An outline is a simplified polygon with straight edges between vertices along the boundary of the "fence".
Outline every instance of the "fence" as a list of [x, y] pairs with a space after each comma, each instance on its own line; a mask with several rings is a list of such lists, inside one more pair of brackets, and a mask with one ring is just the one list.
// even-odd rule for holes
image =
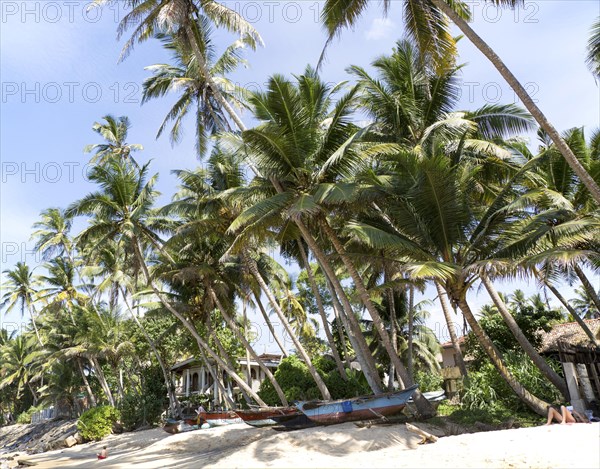
[[53, 419], [56, 415], [56, 411], [54, 406], [36, 412], [31, 415], [31, 423], [36, 424], [44, 421]]

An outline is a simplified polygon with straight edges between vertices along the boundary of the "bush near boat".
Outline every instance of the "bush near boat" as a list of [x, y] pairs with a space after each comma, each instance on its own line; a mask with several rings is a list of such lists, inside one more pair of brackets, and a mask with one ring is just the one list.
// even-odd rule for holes
[[[289, 401], [320, 399], [319, 391], [305, 364], [295, 354], [283, 359], [274, 375]], [[352, 370], [347, 370], [347, 380], [343, 380], [335, 368], [335, 362], [323, 357], [317, 357], [312, 363], [327, 385], [333, 399], [338, 399], [354, 397], [371, 393], [363, 374]], [[280, 401], [270, 381], [266, 380], [261, 383], [258, 395], [269, 405], [278, 405]]]
[[119, 410], [111, 406], [100, 406], [90, 409], [82, 414], [77, 423], [77, 428], [81, 435], [84, 441], [98, 441], [112, 433], [116, 423], [120, 420], [121, 414]]

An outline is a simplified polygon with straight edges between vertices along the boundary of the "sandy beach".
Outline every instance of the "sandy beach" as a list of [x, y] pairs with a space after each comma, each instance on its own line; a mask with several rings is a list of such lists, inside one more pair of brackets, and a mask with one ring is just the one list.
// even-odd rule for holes
[[[102, 467], [106, 469], [127, 468], [183, 468], [314, 467], [365, 468], [369, 467], [468, 468], [600, 468], [600, 423], [568, 425], [556, 425], [457, 435], [440, 438], [436, 443], [418, 445], [419, 437], [407, 431], [404, 425], [376, 426], [369, 428], [359, 428], [351, 423], [327, 427], [319, 427], [280, 434], [270, 429], [255, 429], [242, 424], [185, 433], [177, 435], [168, 435], [161, 428], [111, 436], [100, 442], [87, 444], [26, 457], [37, 468], [81, 468]], [[94, 456], [104, 444], [108, 446], [109, 458], [99, 462]]]

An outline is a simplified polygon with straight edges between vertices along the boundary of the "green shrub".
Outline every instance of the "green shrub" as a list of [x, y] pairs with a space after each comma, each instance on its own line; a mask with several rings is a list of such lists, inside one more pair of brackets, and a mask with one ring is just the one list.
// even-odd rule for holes
[[[288, 401], [320, 399], [322, 397], [306, 365], [297, 356], [291, 356], [282, 360], [274, 376], [281, 387]], [[323, 379], [330, 392], [333, 399], [349, 398], [370, 393], [370, 389], [363, 374], [354, 370], [347, 371], [348, 380], [343, 380], [339, 374], [334, 361], [321, 357], [314, 359], [313, 364]], [[280, 401], [270, 381], [266, 380], [262, 382], [258, 395], [269, 405], [279, 405]]]
[[19, 424], [30, 424], [31, 420], [32, 414], [43, 409], [45, 407], [40, 405], [41, 406], [32, 406], [27, 410], [21, 413], [17, 416], [16, 422]]
[[443, 378], [440, 373], [428, 371], [418, 370], [415, 373], [414, 380], [419, 386], [419, 390], [422, 392], [437, 391], [443, 389]]
[[77, 423], [77, 427], [82, 437], [85, 441], [98, 441], [111, 433], [116, 422], [120, 420], [120, 412], [115, 408], [111, 406], [100, 406], [90, 409], [82, 414]]
[[[492, 363], [488, 362], [482, 364], [477, 371], [470, 372], [462, 393], [461, 401], [464, 408], [471, 409], [493, 410], [498, 407], [512, 409], [516, 411], [528, 411], [527, 407], [516, 395], [500, 375]], [[529, 392], [548, 402], [556, 402], [560, 400], [560, 395], [556, 389], [524, 353], [513, 353], [505, 356], [505, 362], [508, 370]], [[558, 371], [557, 363], [549, 363]]]

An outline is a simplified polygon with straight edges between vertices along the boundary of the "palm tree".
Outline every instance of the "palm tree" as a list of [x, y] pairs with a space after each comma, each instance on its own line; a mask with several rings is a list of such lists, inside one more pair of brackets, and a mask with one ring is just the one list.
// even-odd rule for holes
[[574, 291], [577, 296], [572, 302], [574, 306], [579, 313], [580, 316], [586, 319], [595, 319], [600, 317], [600, 312], [597, 307], [595, 303], [584, 288], [580, 287]]
[[213, 0], [128, 0], [127, 4], [132, 7], [132, 11], [123, 18], [118, 28], [118, 38], [122, 36], [129, 27], [136, 25], [130, 39], [126, 42], [121, 55], [121, 59], [127, 56], [136, 42], [141, 42], [154, 36], [157, 31], [177, 35], [179, 39], [193, 54], [196, 60], [197, 66], [212, 91], [214, 97], [235, 123], [240, 130], [245, 130], [245, 126], [233, 108], [221, 93], [220, 88], [210, 73], [206, 58], [201, 49], [202, 37], [200, 30], [203, 24], [197, 21], [201, 14], [208, 18], [213, 23], [222, 27], [235, 34], [239, 34], [242, 41], [253, 48], [262, 43], [262, 39], [258, 33], [240, 14], [224, 5]]
[[72, 254], [73, 246], [69, 234], [73, 222], [65, 216], [64, 210], [57, 208], [47, 208], [40, 213], [41, 220], [33, 224], [33, 228], [37, 230], [31, 234], [31, 239], [35, 241], [34, 249], [41, 253], [43, 260], [49, 260], [56, 256], [67, 256], [73, 263]]
[[[214, 352], [198, 332], [195, 326], [178, 311], [174, 307], [155, 283], [150, 273], [144, 253], [148, 247], [154, 249], [166, 259], [172, 259], [164, 249], [162, 241], [159, 236], [152, 228], [152, 205], [158, 194], [153, 188], [158, 176], [148, 177], [148, 164], [138, 168], [124, 160], [110, 160], [103, 166], [95, 166], [90, 173], [90, 179], [101, 187], [100, 191], [88, 195], [71, 205], [67, 210], [67, 214], [72, 216], [85, 215], [93, 216], [91, 225], [79, 235], [79, 243], [83, 245], [91, 243], [101, 245], [109, 239], [120, 239], [134, 255], [145, 282], [166, 309], [181, 321], [196, 340], [200, 349], [207, 353], [222, 368], [251, 396], [260, 404], [264, 403], [245, 381]], [[158, 223], [158, 228], [166, 228]]]
[[139, 144], [129, 144], [126, 141], [131, 124], [126, 116], [121, 116], [118, 119], [111, 115], [102, 116], [106, 123], [101, 123], [95, 122], [91, 129], [103, 137], [106, 143], [86, 145], [84, 149], [85, 153], [95, 152], [94, 156], [90, 159], [90, 163], [104, 164], [112, 158], [117, 158], [130, 159], [137, 164], [131, 155], [132, 152], [143, 150], [143, 146]]
[[592, 72], [597, 78], [600, 77], [600, 17], [598, 17], [592, 26], [589, 40], [588, 45], [588, 53], [586, 59], [588, 66]]
[[[484, 55], [490, 61], [513, 90], [540, 126], [550, 137], [554, 144], [591, 194], [597, 205], [600, 205], [600, 188], [553, 126], [528, 94], [523, 86], [495, 52], [471, 27], [468, 22], [470, 15], [466, 5], [463, 1], [433, 0], [422, 1], [404, 0], [405, 22], [409, 33], [415, 40], [423, 52], [431, 56], [436, 65], [445, 65], [454, 59], [448, 55], [452, 52], [454, 41], [450, 34], [447, 19], [448, 17], [461, 31]], [[328, 42], [345, 27], [350, 27], [355, 25], [359, 17], [366, 9], [369, 4], [368, 0], [327, 0], [322, 13], [322, 20], [329, 34]], [[522, 0], [494, 0], [495, 5], [515, 8], [522, 4]], [[385, 14], [390, 6], [390, 0], [384, 0], [382, 4]]]
[[[169, 123], [173, 123], [170, 133], [171, 144], [178, 143], [182, 137], [182, 122], [188, 114], [194, 115], [196, 128], [196, 149], [199, 156], [204, 156], [207, 150], [208, 138], [217, 132], [227, 131], [231, 130], [227, 114], [222, 107], [202, 70], [199, 70], [195, 57], [175, 35], [166, 35], [161, 33], [156, 36], [163, 43], [163, 47], [172, 53], [172, 64], [157, 64], [145, 68], [154, 75], [144, 80], [142, 104], [152, 99], [161, 98], [171, 92], [179, 93], [179, 97], [159, 127], [157, 138], [161, 136]], [[243, 92], [224, 76], [232, 72], [241, 64], [245, 63], [240, 54], [245, 45], [243, 41], [237, 41], [228, 47], [220, 57], [216, 57], [214, 45], [210, 37], [214, 34], [207, 18], [201, 15], [198, 26], [199, 40], [199, 48], [205, 58], [208, 72], [219, 87], [218, 91], [227, 102], [232, 102], [238, 109], [242, 105], [237, 96]]]
[[0, 308], [6, 308], [6, 313], [8, 313], [16, 307], [19, 307], [22, 318], [26, 310], [29, 313], [37, 339], [40, 345], [43, 346], [36, 322], [37, 310], [36, 312], [35, 304], [38, 299], [37, 297], [39, 282], [34, 276], [28, 265], [22, 262], [17, 262], [13, 269], [8, 269], [2, 272], [6, 275], [7, 281], [2, 285], [5, 292], [1, 299]]
[[0, 389], [15, 383], [17, 387], [16, 399], [19, 400], [26, 386], [28, 388], [33, 398], [34, 405], [37, 405], [38, 395], [33, 388], [32, 383], [41, 373], [41, 363], [39, 360], [41, 352], [27, 334], [22, 334], [10, 340], [0, 348], [0, 372], [2, 376], [0, 383]]
[[[318, 209], [312, 197], [307, 194], [320, 182], [333, 176], [336, 169], [349, 168], [352, 162], [348, 159], [338, 160], [336, 150], [358, 129], [349, 122], [352, 100], [355, 91], [351, 91], [334, 105], [333, 97], [338, 88], [328, 86], [321, 82], [314, 70], [308, 68], [304, 75], [297, 77], [297, 85], [280, 76], [270, 78], [266, 93], [255, 93], [248, 99], [253, 111], [262, 124], [243, 133], [242, 151], [267, 179], [258, 176], [247, 190], [238, 190], [240, 199], [259, 201], [243, 212], [232, 224], [229, 230], [234, 233], [246, 226], [251, 227], [254, 233], [263, 232], [262, 220], [269, 225], [275, 219], [282, 233], [294, 232], [295, 225], [333, 287], [345, 311], [341, 316], [371, 389], [376, 393], [382, 390], [380, 379], [350, 303], [327, 257], [307, 225], [309, 219]], [[242, 231], [234, 245], [241, 244], [252, 233], [248, 227]], [[321, 166], [329, 162], [327, 170]], [[276, 311], [273, 298], [271, 302]]]

